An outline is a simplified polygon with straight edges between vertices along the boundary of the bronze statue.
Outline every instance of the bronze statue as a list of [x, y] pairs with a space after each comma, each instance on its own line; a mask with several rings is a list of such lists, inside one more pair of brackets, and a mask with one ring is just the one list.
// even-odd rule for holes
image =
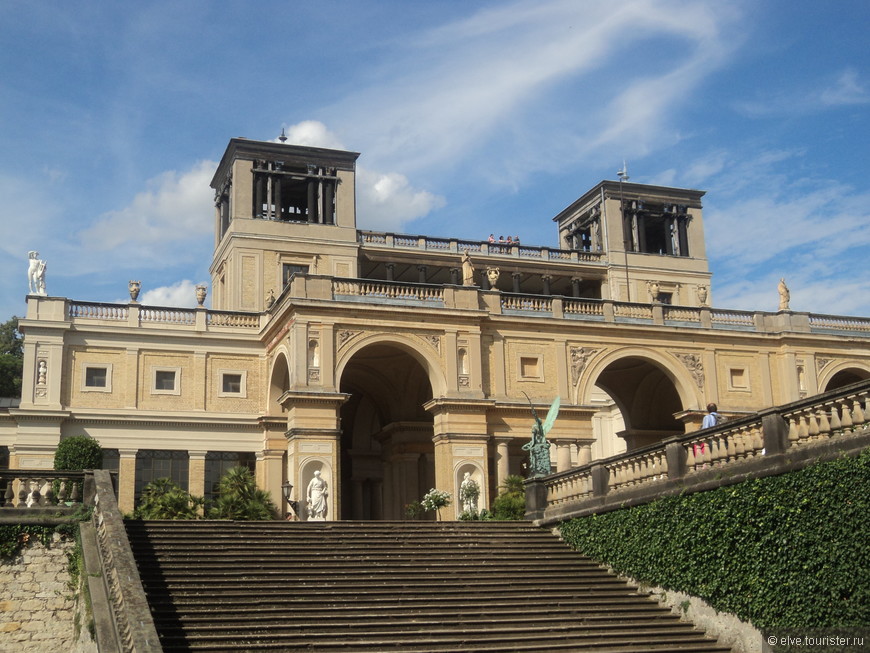
[[546, 440], [546, 436], [555, 421], [559, 411], [560, 403], [560, 398], [557, 396], [550, 408], [544, 423], [540, 420], [530, 399], [527, 395], [535, 422], [532, 428], [532, 438], [530, 442], [523, 445], [522, 449], [529, 452], [529, 477], [536, 477], [551, 474], [551, 460], [549, 450], [551, 445]]

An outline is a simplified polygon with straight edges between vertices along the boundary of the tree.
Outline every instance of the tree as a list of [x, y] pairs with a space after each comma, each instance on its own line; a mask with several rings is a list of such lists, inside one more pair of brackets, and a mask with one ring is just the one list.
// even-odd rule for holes
[[217, 519], [252, 520], [272, 520], [277, 513], [277, 509], [268, 492], [258, 489], [253, 475], [249, 468], [240, 466], [228, 469], [218, 484], [218, 496], [214, 501], [208, 512], [209, 517]]
[[18, 330], [18, 317], [14, 316], [0, 325], [0, 397], [15, 398], [21, 398], [21, 385], [23, 365], [23, 344], [21, 334]]
[[503, 484], [499, 487], [500, 492], [493, 502], [492, 507], [493, 518], [497, 520], [521, 520], [524, 518], [526, 505], [525, 500], [525, 494], [524, 481], [523, 477], [516, 475], [510, 475], [505, 478]]

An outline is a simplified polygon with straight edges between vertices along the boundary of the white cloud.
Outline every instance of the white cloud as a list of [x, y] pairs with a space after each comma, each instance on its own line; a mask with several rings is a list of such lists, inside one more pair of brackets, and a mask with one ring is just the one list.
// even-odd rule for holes
[[201, 161], [185, 172], [168, 171], [148, 181], [148, 189], [136, 195], [127, 207], [104, 214], [93, 224], [78, 234], [83, 246], [91, 250], [114, 250], [153, 245], [159, 246], [200, 237], [213, 231], [214, 202], [212, 190], [208, 187], [217, 165], [211, 161]]
[[870, 91], [867, 90], [866, 84], [862, 85], [859, 80], [857, 72], [852, 69], [847, 69], [839, 76], [835, 85], [823, 90], [820, 97], [822, 104], [829, 106], [864, 104], [870, 102]]
[[[186, 279], [167, 286], [160, 287], [143, 292], [139, 299], [140, 303], [147, 306], [190, 307], [195, 307], [197, 304], [195, 293], [195, 288], [196, 284]], [[124, 303], [129, 300], [118, 300]]]
[[[479, 158], [482, 143], [496, 144], [485, 160], [476, 160], [473, 169], [509, 185], [529, 171], [555, 167], [597, 152], [624, 147], [627, 155], [648, 151], [655, 143], [673, 142], [680, 134], [662, 127], [675, 105], [684, 103], [694, 85], [722, 63], [727, 53], [740, 42], [740, 34], [728, 33], [734, 11], [723, 3], [633, 0], [609, 6], [564, 0], [540, 3], [515, 2], [482, 9], [472, 16], [414, 36], [405, 46], [406, 53], [394, 58], [376, 77], [385, 80], [347, 98], [330, 110], [337, 116], [353, 115], [353, 131], [368, 140], [361, 149], [376, 163], [388, 160], [409, 175], [420, 170], [452, 170], [471, 154]], [[640, 47], [656, 51], [652, 61], [629, 62], [632, 51]], [[587, 101], [563, 101], [568, 94], [584, 96]], [[546, 114], [546, 121], [531, 117]]]
[[[381, 172], [369, 169], [358, 164], [356, 170], [357, 226], [361, 228], [389, 231], [401, 231], [406, 223], [426, 215], [433, 210], [444, 205], [444, 198], [423, 190], [413, 188], [406, 176], [397, 172]], [[308, 120], [293, 125], [286, 129], [287, 143], [291, 144], [338, 149], [346, 149], [340, 139], [319, 121]]]

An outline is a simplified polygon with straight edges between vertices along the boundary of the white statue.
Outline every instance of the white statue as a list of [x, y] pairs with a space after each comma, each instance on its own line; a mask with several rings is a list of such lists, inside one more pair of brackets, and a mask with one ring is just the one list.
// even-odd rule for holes
[[462, 268], [463, 284], [465, 286], [474, 286], [474, 267], [471, 261], [470, 256], [467, 250], [465, 250], [463, 255], [461, 264]]
[[785, 282], [784, 278], [781, 278], [778, 287], [778, 291], [780, 299], [779, 304], [779, 310], [789, 310], [790, 292]]
[[463, 480], [461, 484], [459, 493], [463, 512], [476, 513], [478, 509], [477, 506], [480, 492], [479, 485], [471, 477], [470, 472], [465, 472]]
[[328, 486], [327, 482], [321, 478], [321, 471], [317, 470], [308, 485], [307, 490], [307, 499], [308, 521], [324, 521], [327, 508]]
[[29, 294], [33, 294], [45, 296], [46, 294], [45, 278], [46, 262], [38, 258], [40, 254], [36, 251], [27, 252], [29, 257], [28, 274]]

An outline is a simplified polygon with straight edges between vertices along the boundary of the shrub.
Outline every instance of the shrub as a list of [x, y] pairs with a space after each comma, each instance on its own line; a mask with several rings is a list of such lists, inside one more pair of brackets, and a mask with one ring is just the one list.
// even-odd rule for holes
[[508, 475], [499, 489], [500, 491], [497, 497], [492, 501], [492, 518], [496, 520], [522, 520], [525, 515], [525, 511], [526, 507], [524, 481], [523, 477], [516, 475]]
[[102, 448], [97, 441], [87, 436], [82, 435], [65, 438], [60, 441], [56, 450], [54, 460], [54, 470], [75, 471], [87, 469], [101, 469], [103, 462], [103, 455]]
[[204, 503], [204, 499], [190, 494], [168, 478], [160, 478], [147, 484], [140, 498], [139, 504], [134, 512], [134, 519], [200, 519], [200, 509]]
[[642, 582], [701, 597], [719, 611], [730, 612], [760, 628], [822, 628], [860, 626], [870, 623], [870, 550], [866, 543], [866, 519], [870, 511], [870, 449], [856, 457], [826, 462], [779, 476], [753, 480], [705, 492], [662, 499], [646, 505], [573, 520], [560, 525], [561, 536], [573, 547]]

